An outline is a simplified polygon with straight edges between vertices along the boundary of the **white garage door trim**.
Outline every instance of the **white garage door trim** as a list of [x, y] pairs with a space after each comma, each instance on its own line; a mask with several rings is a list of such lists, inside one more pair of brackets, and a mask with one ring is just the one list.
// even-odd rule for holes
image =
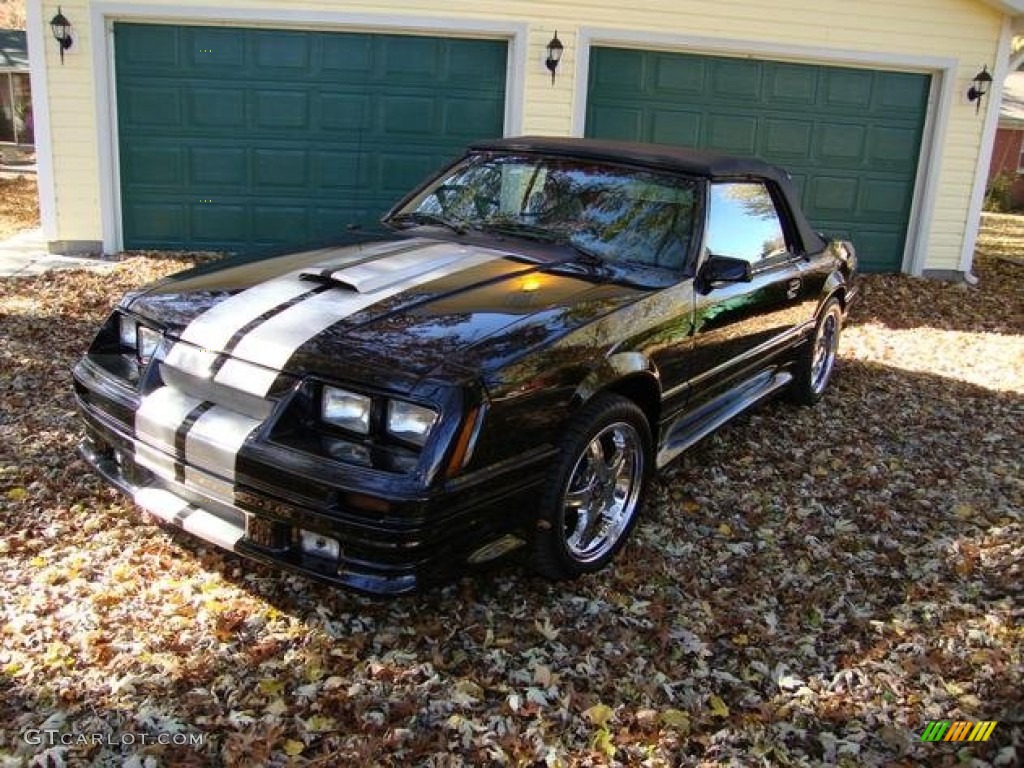
[[714, 38], [591, 27], [582, 27], [578, 39], [579, 48], [571, 132], [576, 136], [584, 136], [588, 92], [590, 52], [592, 47], [606, 46], [776, 60], [811, 65], [841, 65], [932, 74], [932, 86], [923, 134], [914, 194], [901, 270], [919, 276], [924, 269], [927, 252], [927, 234], [930, 230], [938, 188], [940, 164], [948, 121], [955, 94], [957, 60], [949, 57], [932, 57], [844, 50]]
[[342, 32], [346, 31], [417, 34], [444, 37], [474, 37], [505, 40], [510, 44], [506, 77], [505, 136], [522, 133], [528, 24], [519, 22], [315, 11], [240, 8], [188, 7], [164, 5], [140, 6], [136, 4], [115, 2], [98, 2], [91, 5], [90, 21], [93, 32], [92, 59], [94, 78], [99, 157], [100, 194], [103, 246], [104, 253], [113, 253], [123, 249], [120, 178], [115, 90], [113, 23], [123, 21], [177, 24], [210, 24]]

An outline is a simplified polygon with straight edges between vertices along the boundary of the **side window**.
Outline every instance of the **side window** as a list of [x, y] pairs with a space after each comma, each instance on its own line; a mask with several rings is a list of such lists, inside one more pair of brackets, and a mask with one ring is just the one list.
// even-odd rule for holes
[[710, 190], [707, 248], [713, 254], [743, 259], [754, 264], [785, 252], [787, 248], [783, 229], [773, 199], [764, 184], [749, 182], [714, 183]]

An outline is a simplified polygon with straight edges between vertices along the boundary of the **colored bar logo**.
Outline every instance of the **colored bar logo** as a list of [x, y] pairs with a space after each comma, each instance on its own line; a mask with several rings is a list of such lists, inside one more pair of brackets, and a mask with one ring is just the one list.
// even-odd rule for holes
[[969, 721], [930, 721], [921, 736], [921, 742], [954, 741], [967, 741], [982, 742], [988, 740], [998, 721], [981, 721], [977, 722]]

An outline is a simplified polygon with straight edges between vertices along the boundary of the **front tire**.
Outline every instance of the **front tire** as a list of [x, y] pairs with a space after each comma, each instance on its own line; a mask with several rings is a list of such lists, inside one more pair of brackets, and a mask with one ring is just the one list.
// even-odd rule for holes
[[800, 404], [813, 405], [821, 399], [831, 379], [837, 354], [839, 340], [842, 328], [843, 311], [839, 300], [834, 297], [828, 300], [819, 315], [813, 335], [799, 353], [795, 378], [790, 390], [791, 399]]
[[537, 573], [554, 580], [572, 578], [604, 568], [622, 547], [636, 522], [645, 498], [653, 467], [651, 430], [644, 413], [635, 403], [619, 395], [604, 393], [596, 396], [572, 421], [561, 443], [561, 454], [550, 475], [542, 497], [532, 549], [531, 564]]

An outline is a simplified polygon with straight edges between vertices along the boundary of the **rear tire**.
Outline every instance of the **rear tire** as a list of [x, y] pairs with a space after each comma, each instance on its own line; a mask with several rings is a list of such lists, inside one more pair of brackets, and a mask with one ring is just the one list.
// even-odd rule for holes
[[813, 405], [821, 399], [831, 379], [834, 367], [842, 325], [843, 314], [842, 307], [838, 299], [833, 297], [827, 301], [820, 313], [813, 334], [800, 351], [796, 365], [796, 374], [789, 391], [790, 400], [805, 405]]
[[574, 418], [561, 442], [560, 455], [550, 474], [542, 496], [530, 559], [533, 570], [552, 580], [568, 579], [600, 570], [608, 564], [625, 543], [640, 513], [647, 491], [653, 467], [651, 430], [644, 413], [635, 403], [619, 395], [606, 393], [598, 395]]

